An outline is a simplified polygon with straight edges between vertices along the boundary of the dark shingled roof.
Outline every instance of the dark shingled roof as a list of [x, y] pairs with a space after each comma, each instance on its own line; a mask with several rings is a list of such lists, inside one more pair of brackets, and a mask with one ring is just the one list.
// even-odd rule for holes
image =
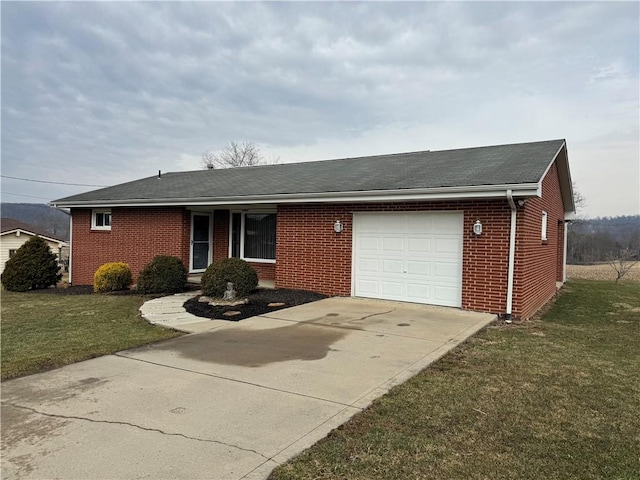
[[58, 204], [91, 202], [156, 201], [179, 199], [197, 199], [273, 195], [278, 195], [384, 191], [477, 186], [532, 184], [538, 183], [564, 143], [564, 139], [538, 142], [438, 151], [430, 151], [297, 163], [236, 168], [165, 173], [159, 178], [155, 176], [64, 198], [51, 203]]

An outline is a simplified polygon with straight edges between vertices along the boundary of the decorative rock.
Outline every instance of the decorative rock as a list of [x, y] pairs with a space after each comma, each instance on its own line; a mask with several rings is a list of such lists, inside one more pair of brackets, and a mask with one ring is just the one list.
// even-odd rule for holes
[[209, 297], [204, 295], [199, 297], [198, 301], [204, 303], [210, 302], [213, 300]]
[[272, 302], [274, 303], [270, 303], [266, 306], [271, 307], [280, 307], [285, 305], [285, 303], [283, 302]]
[[244, 305], [248, 303], [248, 299], [243, 299], [231, 301], [225, 300], [216, 299], [212, 299], [209, 303], [209, 305], [214, 306], [235, 306]]
[[228, 311], [223, 313], [224, 316], [228, 316], [228, 317], [240, 315], [242, 313], [239, 311]]

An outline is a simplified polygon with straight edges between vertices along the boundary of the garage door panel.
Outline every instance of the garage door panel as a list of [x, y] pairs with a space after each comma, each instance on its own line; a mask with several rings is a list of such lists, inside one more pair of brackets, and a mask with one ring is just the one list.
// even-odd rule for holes
[[431, 297], [431, 287], [427, 284], [407, 284], [407, 299], [411, 301], [419, 301], [422, 299]]
[[445, 278], [451, 279], [453, 283], [456, 281], [459, 273], [459, 265], [456, 263], [448, 262], [434, 262], [435, 268], [435, 277], [439, 277], [440, 279]]
[[380, 233], [382, 230], [380, 224], [374, 216], [363, 216], [359, 218], [357, 227], [359, 232], [364, 234], [365, 233]]
[[397, 214], [404, 216], [406, 220], [407, 224], [406, 232], [413, 234], [429, 234], [434, 233], [434, 221], [431, 216], [408, 214]]
[[456, 238], [448, 237], [443, 238], [435, 238], [435, 253], [439, 255], [442, 254], [452, 254], [457, 256], [461, 251], [460, 244], [461, 242]]
[[384, 296], [399, 298], [403, 298], [404, 288], [404, 282], [400, 281], [395, 282], [386, 280], [379, 283], [381, 287], [379, 292]]
[[401, 259], [382, 259], [382, 272], [385, 274], [403, 274], [404, 270], [404, 261]]
[[387, 236], [382, 238], [382, 250], [385, 252], [403, 252], [405, 247], [404, 242], [405, 238], [395, 237], [389, 237]]
[[362, 252], [371, 251], [377, 252], [380, 247], [380, 239], [377, 237], [365, 236], [364, 234], [359, 240], [358, 246]]
[[459, 212], [397, 212], [391, 213], [354, 213], [354, 295], [448, 306], [461, 306], [463, 214]]
[[406, 272], [410, 275], [417, 275], [429, 277], [431, 274], [431, 269], [432, 262], [427, 261], [407, 260], [407, 267]]
[[375, 273], [379, 272], [379, 266], [380, 262], [379, 262], [378, 258], [360, 258], [358, 263], [358, 267], [361, 272], [366, 273], [371, 273], [371, 272]]
[[369, 296], [376, 297], [379, 295], [378, 281], [372, 281], [364, 279], [359, 280], [357, 285], [358, 289], [361, 293], [361, 295], [365, 296]]
[[439, 305], [452, 306], [459, 306], [458, 298], [459, 294], [459, 289], [454, 287], [438, 286], [433, 287], [434, 299], [438, 302]]
[[407, 241], [407, 250], [413, 254], [427, 254], [431, 253], [431, 240], [427, 238], [408, 238]]
[[462, 235], [463, 231], [463, 224], [457, 216], [444, 214], [442, 215], [438, 215], [433, 217], [433, 223], [434, 233], [441, 234], [447, 234]]

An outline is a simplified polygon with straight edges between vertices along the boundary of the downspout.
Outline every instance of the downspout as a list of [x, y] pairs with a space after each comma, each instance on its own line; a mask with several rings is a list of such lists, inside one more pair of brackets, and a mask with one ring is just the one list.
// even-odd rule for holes
[[517, 213], [516, 205], [513, 199], [512, 190], [510, 189], [506, 191], [506, 196], [511, 209], [511, 217], [510, 232], [509, 249], [508, 270], [507, 299], [505, 317], [505, 323], [511, 323], [512, 311], [514, 278], [515, 256], [516, 223]]
[[563, 237], [564, 235], [563, 242], [563, 280], [562, 278], [563, 284], [566, 283], [567, 279], [567, 272], [566, 268], [567, 264], [567, 246], [568, 232], [569, 222], [565, 220], [564, 225]]
[[73, 242], [73, 217], [74, 216], [70, 215], [70, 219], [69, 240], [69, 249], [68, 272], [68, 284], [72, 286], [72, 252], [73, 246], [72, 248]]

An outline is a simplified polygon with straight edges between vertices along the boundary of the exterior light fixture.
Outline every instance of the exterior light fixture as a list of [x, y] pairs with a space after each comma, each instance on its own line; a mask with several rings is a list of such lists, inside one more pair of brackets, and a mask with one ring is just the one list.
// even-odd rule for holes
[[336, 220], [333, 226], [336, 233], [340, 233], [343, 231], [344, 227], [340, 220]]
[[482, 228], [483, 228], [481, 223], [480, 220], [476, 220], [476, 221], [473, 226], [473, 233], [478, 236], [482, 234]]

